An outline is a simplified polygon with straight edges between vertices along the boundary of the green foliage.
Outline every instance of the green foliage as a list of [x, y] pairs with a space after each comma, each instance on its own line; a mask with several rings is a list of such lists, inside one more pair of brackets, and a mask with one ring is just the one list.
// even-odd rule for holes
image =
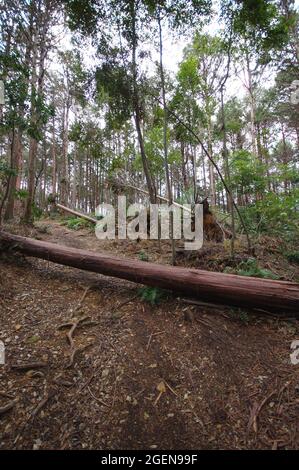
[[294, 263], [299, 264], [299, 251], [293, 251], [295, 252], [291, 252], [286, 254], [286, 258], [292, 263]]
[[279, 9], [280, 5], [278, 1], [260, 0], [254, 0], [234, 1], [234, 2], [223, 0], [223, 5], [230, 18], [233, 16], [233, 30], [237, 37], [245, 39], [250, 46], [263, 55], [263, 62], [269, 61], [272, 49], [281, 49], [285, 44], [288, 39], [290, 26], [292, 25], [293, 19], [280, 13]]
[[246, 150], [240, 150], [234, 152], [231, 157], [230, 168], [231, 166], [231, 180], [232, 188], [237, 189], [242, 194], [254, 196], [258, 193], [265, 191], [266, 182], [264, 175], [266, 171], [264, 166], [258, 161], [255, 156]]
[[180, 196], [181, 197], [177, 198], [177, 202], [183, 205], [186, 204], [194, 204], [195, 202], [194, 193], [194, 189], [195, 188], [191, 187], [187, 189], [182, 191]]
[[158, 11], [167, 17], [170, 28], [177, 30], [182, 32], [191, 26], [199, 26], [206, 15], [210, 14], [211, 6], [211, 0], [192, 0], [188, 1], [184, 0], [170, 0], [166, 2], [163, 0], [142, 0], [147, 7], [150, 13], [155, 16]]
[[[33, 86], [29, 94], [29, 81], [30, 69], [24, 65], [22, 54], [13, 48], [9, 56], [0, 51], [0, 79], [5, 76], [5, 97], [7, 106], [4, 109], [3, 119], [0, 128], [0, 134], [4, 135], [8, 132], [17, 128], [22, 131], [26, 130], [29, 136], [34, 138], [38, 141], [42, 139], [42, 133], [41, 129], [48, 121], [53, 114], [53, 109], [52, 105], [47, 104], [44, 94], [38, 93], [37, 88]], [[30, 108], [36, 110], [34, 121], [30, 115]], [[31, 103], [31, 108], [29, 105], [29, 99]]]
[[43, 210], [39, 207], [38, 207], [36, 203], [33, 203], [32, 206], [32, 216], [34, 220], [36, 220], [40, 219], [43, 215]]
[[10, 167], [5, 159], [1, 159], [0, 157], [0, 180], [8, 179], [7, 178], [7, 177], [16, 175], [16, 171]]
[[278, 235], [287, 239], [298, 236], [299, 234], [299, 214], [298, 209], [299, 189], [295, 189], [291, 194], [275, 194], [271, 192], [265, 194], [262, 199], [257, 201], [253, 204], [250, 204], [246, 207], [240, 209], [250, 230], [254, 232], [262, 233], [262, 232], [274, 235]]
[[25, 189], [20, 189], [15, 191], [15, 195], [16, 199], [23, 201], [25, 201], [27, 199], [28, 195], [28, 191]]
[[7, 163], [5, 159], [0, 158], [0, 203], [3, 196], [4, 197], [10, 177], [16, 175], [16, 171], [10, 167]]
[[249, 258], [249, 259], [245, 261], [240, 263], [236, 269], [232, 270], [231, 269], [231, 268], [224, 270], [227, 272], [234, 273], [241, 276], [257, 277], [276, 280], [280, 278], [275, 274], [273, 273], [269, 270], [262, 268], [259, 267], [257, 260], [253, 258]]
[[154, 287], [143, 287], [138, 290], [138, 294], [142, 300], [151, 304], [152, 305], [156, 305], [160, 303], [168, 294], [168, 292], [162, 289], [161, 289]]
[[67, 227], [68, 228], [74, 230], [79, 230], [85, 228], [89, 228], [89, 229], [93, 228], [92, 224], [88, 221], [82, 218], [76, 217], [69, 217], [61, 223], [63, 224], [61, 225], [66, 225]]
[[138, 256], [139, 260], [147, 262], [148, 260], [149, 262], [149, 258], [147, 254], [148, 253], [145, 253], [142, 249], [138, 254]]
[[83, 3], [82, 0], [63, 0], [66, 10], [68, 14], [68, 23], [71, 30], [79, 30], [83, 34], [93, 34], [96, 29], [98, 19], [104, 19], [105, 15], [104, 2], [102, 2], [102, 8], [98, 8], [92, 0], [85, 0]]
[[231, 309], [229, 312], [231, 318], [239, 321], [245, 325], [249, 323], [249, 316], [247, 312], [241, 309]]
[[[96, 74], [96, 82], [99, 102], [107, 102], [109, 107], [109, 111], [107, 115], [108, 120], [112, 128], [118, 128], [130, 118], [132, 111], [132, 86], [129, 78], [127, 69], [118, 63], [116, 58], [113, 55], [113, 51], [111, 51], [112, 56], [97, 69]], [[117, 53], [115, 50], [114, 55]]]

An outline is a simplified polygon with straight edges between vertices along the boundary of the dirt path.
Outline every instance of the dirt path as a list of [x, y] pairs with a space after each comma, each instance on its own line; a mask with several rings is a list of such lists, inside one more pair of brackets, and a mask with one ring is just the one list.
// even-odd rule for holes
[[[1, 258], [0, 263], [0, 338], [6, 346], [6, 365], [0, 367], [0, 448], [119, 449], [157, 448], [162, 449], [217, 449], [282, 448], [295, 449], [299, 447], [299, 367], [290, 363], [290, 343], [299, 337], [298, 321], [278, 320], [272, 317], [258, 317], [243, 311], [215, 310], [187, 305], [173, 298], [154, 306], [140, 301], [135, 284], [52, 264], [42, 260]], [[79, 248], [116, 252], [128, 256], [136, 256], [136, 252], [114, 242], [104, 244], [85, 230], [75, 232], [50, 220], [46, 233], [39, 233], [38, 238]], [[68, 329], [58, 327], [74, 318], [78, 319], [89, 317], [74, 332], [75, 355], [73, 364], [69, 367], [71, 348], [66, 336]], [[12, 366], [41, 360], [46, 366], [27, 370], [18, 370]], [[10, 410], [2, 414], [1, 408], [16, 399]]]

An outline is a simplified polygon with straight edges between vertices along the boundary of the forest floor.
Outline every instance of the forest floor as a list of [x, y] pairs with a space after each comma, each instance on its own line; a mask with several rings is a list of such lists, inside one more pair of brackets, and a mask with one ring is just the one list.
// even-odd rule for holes
[[[136, 284], [50, 263], [46, 261], [13, 255], [0, 257], [0, 338], [6, 346], [6, 364], [0, 367], [0, 449], [9, 449], [289, 449], [299, 449], [299, 365], [292, 365], [290, 360], [291, 342], [299, 337], [299, 321], [259, 312], [188, 304], [182, 299], [171, 297], [154, 306], [140, 299]], [[40, 239], [73, 247], [137, 258], [140, 251], [146, 252], [151, 261], [170, 262], [170, 248], [166, 241], [162, 248], [152, 242], [100, 241], [87, 229], [74, 231], [51, 219], [37, 223], [33, 231], [24, 233]], [[298, 266], [289, 264], [277, 251], [278, 242], [269, 239], [261, 242], [258, 254], [264, 265], [284, 279], [298, 280]], [[206, 243], [198, 257], [180, 258], [180, 263], [218, 271], [230, 264], [228, 250], [221, 244]], [[73, 323], [73, 349], [67, 336]], [[6, 227], [12, 231], [23, 232], [15, 227]], [[241, 248], [238, 253], [239, 259], [245, 255]], [[13, 406], [5, 411], [6, 404]]]

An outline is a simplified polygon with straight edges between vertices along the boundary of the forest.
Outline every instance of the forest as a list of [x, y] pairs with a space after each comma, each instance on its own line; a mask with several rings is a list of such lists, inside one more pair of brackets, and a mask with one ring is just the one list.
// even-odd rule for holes
[[[0, 449], [181, 450], [194, 449], [298, 449], [299, 285], [299, 3], [293, 0], [0, 0]], [[188, 236], [174, 232], [175, 207], [181, 221], [188, 217], [194, 234], [197, 226], [197, 210], [201, 212], [202, 246], [186, 250]], [[109, 238], [107, 208], [116, 210], [116, 234]], [[157, 207], [157, 236], [152, 238], [152, 206]], [[124, 219], [119, 215], [120, 196], [125, 197]], [[162, 237], [163, 220], [170, 234]]]

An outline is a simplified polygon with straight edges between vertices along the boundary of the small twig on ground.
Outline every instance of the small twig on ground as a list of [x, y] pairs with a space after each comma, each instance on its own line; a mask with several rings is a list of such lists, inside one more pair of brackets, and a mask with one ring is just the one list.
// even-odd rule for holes
[[15, 399], [11, 401], [2, 407], [0, 407], [0, 416], [4, 414], [8, 411], [12, 409], [14, 407], [18, 400], [16, 399]]
[[86, 387], [91, 383], [95, 376], [96, 371], [94, 371], [91, 375], [80, 388], [77, 392], [76, 394], [77, 396], [78, 397], [84, 389]]
[[60, 377], [62, 376], [59, 376], [54, 378], [53, 383], [60, 386], [68, 387], [72, 387], [74, 384], [75, 383], [66, 380], [62, 378]]
[[94, 400], [95, 400], [103, 405], [107, 407], [109, 407], [111, 406], [106, 403], [101, 399], [95, 396], [90, 389], [90, 388], [88, 385], [87, 388], [90, 394]]
[[128, 299], [124, 301], [115, 307], [112, 311], [112, 313], [118, 310], [124, 306], [137, 298], [138, 298], [138, 294], [137, 294], [131, 298]]
[[155, 333], [151, 333], [149, 337], [148, 344], [147, 342], [146, 350], [149, 350], [150, 345], [153, 337], [157, 335], [162, 334], [162, 332], [159, 332]]
[[0, 396], [4, 397], [5, 398], [9, 398], [13, 399], [14, 397], [13, 395], [4, 391], [0, 391]]
[[167, 383], [165, 379], [163, 379], [164, 382], [167, 387], [174, 395], [178, 397], [179, 396], [175, 390]]
[[75, 313], [82, 305], [82, 304], [84, 301], [87, 295], [91, 288], [91, 286], [88, 286], [84, 291], [84, 292], [79, 301], [77, 306], [74, 311]]
[[51, 393], [47, 393], [45, 396], [37, 405], [33, 410], [31, 414], [32, 417], [35, 417], [39, 412], [47, 403], [56, 393], [56, 391], [52, 391]]
[[117, 377], [115, 372], [114, 370], [115, 377], [114, 388], [112, 401], [108, 416], [108, 418], [109, 418], [113, 410], [116, 398], [117, 381]]
[[284, 385], [278, 391], [274, 390], [263, 399], [260, 404], [259, 404], [255, 402], [251, 410], [248, 425], [247, 432], [249, 432], [252, 426], [254, 431], [256, 434], [258, 430], [257, 421], [259, 414], [264, 406], [269, 400], [273, 396], [277, 394], [279, 401], [281, 400], [281, 396], [283, 391], [291, 384], [291, 381], [286, 381]]
[[42, 362], [30, 362], [32, 363], [17, 364], [13, 364], [11, 365], [11, 369], [20, 370], [18, 371], [25, 370], [23, 371], [27, 370], [39, 368], [46, 367], [48, 366], [48, 363]]

